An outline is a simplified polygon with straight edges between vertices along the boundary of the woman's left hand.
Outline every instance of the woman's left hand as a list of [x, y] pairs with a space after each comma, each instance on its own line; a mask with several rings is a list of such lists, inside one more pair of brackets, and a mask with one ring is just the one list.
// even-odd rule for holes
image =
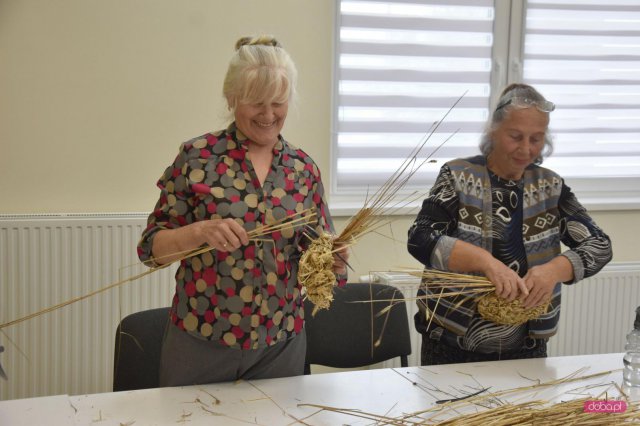
[[348, 247], [344, 246], [341, 247], [336, 245], [333, 250], [337, 250], [333, 254], [334, 263], [333, 268], [333, 272], [337, 275], [345, 275], [347, 272], [347, 265], [349, 257], [349, 252]]
[[525, 284], [529, 290], [529, 295], [521, 300], [523, 307], [528, 308], [532, 308], [547, 302], [552, 296], [554, 288], [558, 281], [553, 269], [547, 265], [541, 265], [537, 266], [534, 266], [528, 270], [527, 274], [523, 277]]

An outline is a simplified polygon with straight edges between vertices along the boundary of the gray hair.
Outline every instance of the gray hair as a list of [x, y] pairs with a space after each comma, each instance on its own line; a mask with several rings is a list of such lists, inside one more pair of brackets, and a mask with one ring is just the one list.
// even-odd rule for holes
[[265, 35], [256, 37], [242, 37], [235, 44], [236, 51], [230, 61], [223, 85], [223, 93], [228, 103], [229, 109], [233, 112], [239, 103], [246, 103], [295, 102], [296, 96], [297, 70], [291, 58], [278, 41], [272, 36]]
[[[515, 98], [525, 98], [535, 102], [545, 102], [546, 100], [538, 91], [531, 86], [524, 84], [511, 84], [504, 89], [497, 103], [498, 106], [493, 112], [490, 118], [486, 123], [479, 147], [481, 152], [484, 156], [488, 156], [493, 149], [493, 144], [492, 133], [496, 131], [509, 114], [516, 106], [508, 103], [508, 101]], [[544, 137], [545, 141], [544, 147], [539, 157], [534, 160], [534, 164], [542, 164], [543, 158], [551, 155], [553, 151], [553, 140], [547, 130]]]

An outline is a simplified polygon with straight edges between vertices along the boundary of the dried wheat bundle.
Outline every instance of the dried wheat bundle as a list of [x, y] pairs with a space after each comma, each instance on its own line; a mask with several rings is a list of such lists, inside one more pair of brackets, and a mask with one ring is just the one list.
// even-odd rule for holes
[[[428, 133], [403, 161], [399, 167], [371, 197], [367, 196], [363, 206], [357, 213], [350, 218], [342, 232], [331, 240], [331, 245], [327, 244], [323, 241], [312, 241], [310, 246], [314, 248], [315, 255], [328, 256], [346, 247], [354, 245], [363, 235], [373, 232], [390, 223], [395, 212], [417, 200], [423, 198], [422, 194], [415, 192], [403, 197], [398, 197], [399, 192], [419, 169], [423, 165], [428, 162], [431, 158], [455, 133], [450, 136], [433, 150], [424, 159], [419, 159], [419, 155], [436, 130], [462, 98], [464, 95], [457, 99], [441, 120], [434, 123]], [[329, 278], [332, 271], [327, 262], [324, 270], [314, 269], [316, 277], [312, 274], [298, 274], [299, 282], [308, 290], [310, 282], [318, 296], [315, 301], [310, 299], [320, 309], [328, 308], [333, 298], [332, 294], [335, 283], [335, 277]], [[300, 270], [308, 271], [313, 269], [304, 264], [311, 261], [311, 255], [302, 257], [300, 263]], [[326, 235], [315, 235], [316, 239], [328, 239]], [[316, 286], [322, 286], [321, 290]]]
[[[209, 246], [205, 246], [195, 250], [173, 253], [162, 257], [171, 257], [178, 254], [182, 256], [168, 263], [153, 267], [142, 273], [131, 276], [107, 285], [99, 289], [38, 311], [20, 318], [4, 323], [0, 324], [0, 330], [5, 328], [31, 319], [83, 300], [112, 289], [137, 280], [169, 266], [174, 263], [215, 249]], [[316, 212], [309, 209], [307, 209], [295, 214], [273, 222], [273, 223], [256, 227], [254, 230], [248, 232], [249, 239], [252, 241], [260, 240], [263, 236], [279, 231], [297, 226], [304, 226], [310, 222], [316, 216]], [[154, 261], [162, 258], [153, 258]]]
[[436, 294], [428, 295], [424, 298], [456, 297], [458, 296], [477, 297], [477, 308], [479, 313], [484, 319], [505, 325], [519, 325], [539, 317], [548, 311], [549, 301], [533, 308], [524, 308], [519, 300], [509, 301], [495, 295], [495, 286], [485, 277], [429, 269], [421, 272], [419, 276], [425, 279], [433, 290], [442, 290]]

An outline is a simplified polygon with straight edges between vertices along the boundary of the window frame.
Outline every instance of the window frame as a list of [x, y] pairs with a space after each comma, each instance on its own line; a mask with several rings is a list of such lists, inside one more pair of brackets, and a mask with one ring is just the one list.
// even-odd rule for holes
[[[500, 88], [505, 86], [511, 82], [522, 81], [526, 19], [526, 0], [494, 0], [494, 20], [492, 56], [490, 105], [495, 105]], [[580, 202], [590, 211], [631, 210], [640, 208], [640, 177], [633, 176], [609, 177], [603, 178], [582, 176], [564, 180], [574, 190]], [[340, 192], [337, 187], [337, 173], [338, 151], [337, 146], [340, 100], [339, 86], [340, 64], [341, 0], [335, 0], [335, 20], [333, 45], [334, 49], [332, 81], [331, 118], [330, 176], [329, 195], [331, 210], [334, 216], [346, 216], [354, 214], [364, 205], [366, 188], [361, 196], [356, 196], [352, 193]], [[393, 214], [415, 214], [423, 200], [419, 199], [401, 208], [395, 209]], [[428, 194], [429, 188], [423, 188], [424, 196]], [[553, 120], [550, 129], [553, 138]], [[370, 193], [377, 188], [369, 188]]]

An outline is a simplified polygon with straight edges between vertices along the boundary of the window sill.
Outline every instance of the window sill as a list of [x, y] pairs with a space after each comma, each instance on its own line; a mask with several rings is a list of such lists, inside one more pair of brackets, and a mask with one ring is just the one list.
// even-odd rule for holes
[[[575, 190], [576, 195], [580, 203], [589, 211], [610, 211], [633, 210], [640, 210], [640, 189], [633, 191], [626, 190], [622, 191], [584, 191]], [[332, 217], [336, 218], [341, 217], [350, 217], [356, 214], [364, 205], [364, 198], [354, 195], [340, 195], [332, 194], [329, 202], [329, 206]], [[422, 199], [395, 209], [386, 209], [385, 214], [393, 216], [415, 216], [419, 211], [422, 203]]]

